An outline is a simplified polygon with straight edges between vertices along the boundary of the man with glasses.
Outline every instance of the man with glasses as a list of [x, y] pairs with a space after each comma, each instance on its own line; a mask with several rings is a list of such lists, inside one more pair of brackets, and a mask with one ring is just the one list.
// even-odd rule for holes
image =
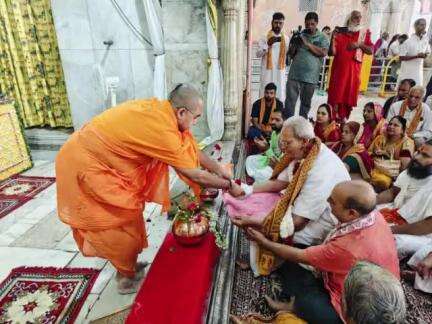
[[198, 194], [201, 187], [219, 188], [229, 190], [237, 186], [230, 178], [230, 174], [219, 164], [208, 157], [199, 150], [190, 129], [203, 112], [203, 102], [201, 96], [191, 85], [181, 84], [172, 91], [168, 100], [148, 99], [128, 101], [110, 109], [97, 116], [81, 129], [73, 134], [59, 152], [56, 162], [58, 213], [61, 220], [71, 226], [74, 238], [83, 256], [95, 256], [109, 260], [117, 270], [118, 292], [124, 294], [136, 292], [145, 273], [145, 265], [137, 262], [138, 254], [148, 245], [143, 216], [143, 211], [147, 202], [154, 202], [162, 205], [165, 211], [170, 207], [168, 166], [173, 167], [183, 180]]

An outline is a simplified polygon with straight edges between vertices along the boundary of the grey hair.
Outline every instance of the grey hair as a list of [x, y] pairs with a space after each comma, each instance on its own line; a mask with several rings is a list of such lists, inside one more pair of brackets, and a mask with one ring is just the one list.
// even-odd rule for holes
[[345, 281], [344, 286], [343, 302], [345, 307], [345, 312], [346, 320], [351, 320], [357, 324], [372, 324], [376, 323], [387, 324], [395, 324], [404, 323], [406, 315], [406, 305], [404, 291], [398, 279], [393, 276], [390, 272], [372, 263], [361, 261], [354, 266], [349, 273]]
[[291, 128], [293, 131], [296, 138], [309, 140], [315, 138], [314, 129], [312, 125], [308, 120], [303, 117], [299, 116], [295, 116], [297, 117], [291, 117], [284, 121], [283, 125], [283, 129], [287, 128]]
[[421, 92], [421, 96], [423, 97], [425, 93], [425, 88], [419, 85], [415, 85], [417, 86], [413, 86], [410, 90], [409, 93], [416, 91], [417, 91]]
[[196, 88], [190, 84], [186, 83], [179, 83], [170, 93], [168, 99], [173, 107], [177, 109], [180, 108], [186, 108], [191, 111], [196, 111], [196, 105], [198, 102], [202, 102], [202, 96]]

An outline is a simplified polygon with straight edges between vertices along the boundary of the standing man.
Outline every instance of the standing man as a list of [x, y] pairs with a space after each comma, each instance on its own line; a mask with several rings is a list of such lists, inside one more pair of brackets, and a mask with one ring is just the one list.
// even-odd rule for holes
[[289, 42], [287, 37], [282, 33], [285, 17], [281, 12], [276, 12], [273, 16], [271, 26], [271, 30], [269, 31], [265, 40], [261, 40], [258, 45], [257, 56], [262, 58], [261, 69], [260, 92], [260, 97], [264, 96], [264, 89], [267, 84], [272, 82], [276, 84], [277, 88], [277, 96], [283, 103], [285, 99], [286, 75], [286, 56]]
[[388, 44], [389, 34], [388, 32], [383, 32], [381, 38], [377, 40], [377, 41], [374, 45], [374, 52], [376, 57], [386, 57], [387, 55], [387, 51], [389, 43]]
[[[58, 217], [72, 228], [73, 236], [83, 256], [95, 256], [109, 260], [117, 271], [118, 292], [124, 294], [136, 292], [144, 275], [143, 265], [137, 262], [138, 254], [148, 245], [143, 212], [146, 202], [154, 202], [162, 205], [166, 211], [170, 204], [168, 166], [172, 166], [183, 180], [187, 182], [197, 194], [201, 186], [206, 187], [230, 189], [237, 186], [223, 168], [200, 151], [190, 129], [202, 114], [203, 102], [199, 93], [190, 85], [180, 84], [171, 93], [168, 100], [149, 99], [128, 101], [105, 111], [72, 135], [61, 149], [56, 159], [57, 194]], [[207, 170], [201, 170], [200, 165]]]
[[361, 81], [360, 78], [363, 56], [364, 53], [371, 55], [373, 51], [373, 45], [370, 38], [370, 31], [362, 28], [361, 21], [362, 17], [360, 11], [353, 11], [348, 18], [345, 28], [336, 28], [333, 35], [329, 54], [334, 56], [331, 72], [328, 93], [328, 104], [335, 108], [338, 120], [343, 121], [348, 119], [352, 110], [357, 104], [357, 100]]
[[416, 85], [423, 86], [423, 66], [424, 60], [431, 51], [428, 39], [426, 35], [426, 21], [424, 18], [420, 18], [414, 23], [415, 33], [411, 37], [400, 46], [400, 56], [401, 66], [399, 76], [399, 80], [410, 78], [416, 81]]
[[305, 17], [305, 28], [298, 37], [300, 38], [299, 42], [292, 42], [289, 50], [289, 54], [293, 60], [289, 72], [287, 84], [285, 106], [289, 118], [295, 114], [295, 106], [300, 95], [300, 116], [307, 119], [314, 91], [318, 83], [323, 60], [322, 58], [326, 56], [328, 52], [329, 42], [328, 38], [321, 32], [317, 29], [318, 19], [318, 15], [314, 12], [309, 12]]

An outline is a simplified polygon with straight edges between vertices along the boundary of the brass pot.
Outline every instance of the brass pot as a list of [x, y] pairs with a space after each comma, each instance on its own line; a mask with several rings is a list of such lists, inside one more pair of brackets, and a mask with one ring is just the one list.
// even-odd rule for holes
[[209, 230], [209, 222], [207, 218], [203, 216], [201, 216], [189, 221], [183, 221], [176, 218], [174, 221], [172, 228], [172, 232], [175, 238], [180, 244], [185, 245], [192, 245], [199, 244], [203, 239]]

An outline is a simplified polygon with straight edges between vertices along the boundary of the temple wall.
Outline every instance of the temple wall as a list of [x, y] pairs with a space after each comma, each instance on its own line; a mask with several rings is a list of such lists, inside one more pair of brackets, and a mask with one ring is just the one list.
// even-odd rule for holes
[[[51, 0], [52, 8], [69, 100], [71, 105], [74, 128], [77, 129], [97, 114], [110, 107], [111, 98], [105, 87], [110, 77], [116, 77], [119, 81], [115, 91], [118, 103], [132, 99], [152, 96], [154, 59], [152, 49], [149, 44], [141, 42], [122, 18], [110, 0]], [[207, 86], [207, 45], [204, 14], [205, 2], [200, 0], [163, 0], [162, 7], [165, 35], [167, 89], [171, 89], [176, 82], [191, 82], [205, 94]], [[130, 22], [149, 39], [142, 0], [115, 0]], [[205, 117], [194, 128], [195, 135], [199, 138], [204, 137], [208, 132]], [[112, 40], [113, 45], [109, 47], [102, 42]]]

